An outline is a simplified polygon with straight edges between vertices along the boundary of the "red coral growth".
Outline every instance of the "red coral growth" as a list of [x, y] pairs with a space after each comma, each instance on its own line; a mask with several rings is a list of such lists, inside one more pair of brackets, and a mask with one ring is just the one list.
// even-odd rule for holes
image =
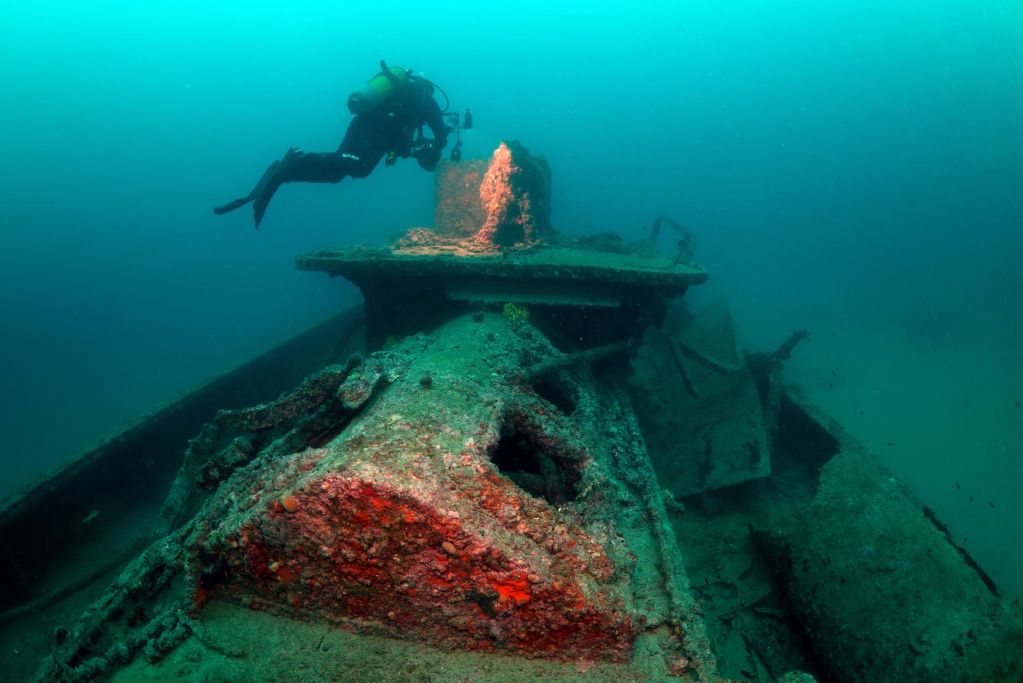
[[[435, 217], [438, 238], [450, 247], [454, 239], [460, 247], [470, 253], [500, 247], [531, 247], [549, 230], [549, 166], [540, 158], [531, 155], [518, 143], [501, 143], [488, 162], [475, 161], [444, 165], [438, 175]], [[399, 246], [404, 248], [423, 247], [409, 234]], [[438, 246], [436, 239], [430, 246]]]
[[[496, 475], [481, 477], [476, 486], [458, 495], [499, 507], [504, 518], [495, 525], [486, 515], [467, 518], [437, 507], [437, 498], [420, 491], [399, 488], [350, 473], [333, 473], [306, 482], [295, 495], [302, 503], [290, 511], [283, 504], [253, 509], [241, 528], [195, 551], [206, 563], [225, 567], [226, 591], [254, 607], [288, 614], [367, 624], [397, 636], [419, 638], [434, 644], [482, 650], [506, 650], [560, 658], [627, 659], [636, 635], [636, 625], [622, 603], [596, 586], [610, 576], [610, 564], [600, 545], [580, 528], [571, 528], [540, 502], [514, 493], [514, 486]], [[581, 540], [575, 550], [568, 545], [572, 537]]]
[[[513, 163], [510, 149], [502, 142], [493, 155], [490, 164], [479, 188], [479, 195], [485, 214], [485, 222], [474, 238], [479, 242], [492, 243], [498, 242], [498, 232], [515, 200], [511, 185], [511, 177], [518, 169]], [[512, 220], [521, 219], [521, 216], [516, 216]], [[524, 233], [515, 237], [525, 237]], [[521, 239], [512, 241], [524, 241]]]

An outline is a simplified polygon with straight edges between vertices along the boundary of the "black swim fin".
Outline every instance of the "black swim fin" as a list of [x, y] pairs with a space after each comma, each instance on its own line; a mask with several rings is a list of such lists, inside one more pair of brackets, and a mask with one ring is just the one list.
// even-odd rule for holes
[[287, 176], [294, 170], [294, 165], [289, 163], [304, 153], [297, 148], [289, 148], [281, 160], [271, 165], [252, 192], [253, 210], [255, 228], [258, 228], [272, 198], [281, 185], [288, 180]]
[[233, 211], [253, 201], [263, 192], [271, 177], [275, 174], [282, 161], [274, 161], [269, 165], [264, 173], [252, 190], [247, 196], [236, 199], [226, 204], [213, 209], [214, 214], [221, 215]]
[[246, 197], [239, 198], [232, 201], [227, 204], [214, 208], [213, 211], [215, 214], [220, 215], [230, 212], [252, 201], [251, 195]]

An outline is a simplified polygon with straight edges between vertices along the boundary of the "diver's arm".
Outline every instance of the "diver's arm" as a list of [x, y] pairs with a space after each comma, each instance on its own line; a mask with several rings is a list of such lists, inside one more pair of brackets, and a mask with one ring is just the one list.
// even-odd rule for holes
[[441, 158], [443, 149], [447, 143], [448, 131], [438, 104], [432, 97], [428, 97], [421, 116], [417, 122], [420, 126], [424, 123], [429, 126], [434, 135], [434, 139], [422, 138], [418, 141], [413, 149], [412, 154], [423, 169], [431, 172], [435, 169]]
[[446, 145], [449, 132], [446, 124], [443, 118], [441, 110], [435, 99], [432, 96], [427, 98], [423, 119], [426, 124], [431, 130], [434, 136], [434, 146], [439, 153]]

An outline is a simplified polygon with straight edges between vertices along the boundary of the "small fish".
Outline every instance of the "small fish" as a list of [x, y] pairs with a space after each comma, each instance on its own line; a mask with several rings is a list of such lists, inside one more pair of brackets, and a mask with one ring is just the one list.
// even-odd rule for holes
[[959, 482], [955, 482], [955, 486], [957, 490], [961, 491], [962, 489], [961, 485]]
[[827, 384], [828, 389], [833, 389], [833, 385], [830, 383]]
[[886, 445], [890, 447], [893, 447], [894, 445], [895, 444], [891, 441], [888, 441]]
[[970, 404], [971, 400], [968, 396], [964, 400], [964, 405]]
[[990, 500], [988, 504], [991, 509], [996, 509], [996, 505], [991, 501]]
[[82, 524], [88, 524], [95, 520], [100, 514], [98, 510], [94, 509], [87, 514], [82, 520]]
[[1021, 407], [1020, 401], [1018, 400], [1017, 399], [1014, 403], [1015, 407], [1018, 409], [1022, 408]]
[[972, 496], [969, 496], [969, 501], [971, 504], [975, 502], [974, 496], [970, 495]]
[[833, 369], [831, 372], [831, 373], [833, 376], [837, 376], [837, 372]]

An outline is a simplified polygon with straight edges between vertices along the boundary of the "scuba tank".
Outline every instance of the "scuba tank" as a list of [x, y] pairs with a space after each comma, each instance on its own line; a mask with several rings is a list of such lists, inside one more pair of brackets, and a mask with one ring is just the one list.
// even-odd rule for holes
[[380, 60], [381, 72], [351, 93], [348, 99], [348, 108], [352, 114], [357, 115], [368, 113], [376, 109], [390, 98], [396, 90], [408, 82], [412, 72], [401, 67], [387, 67], [385, 60]]

